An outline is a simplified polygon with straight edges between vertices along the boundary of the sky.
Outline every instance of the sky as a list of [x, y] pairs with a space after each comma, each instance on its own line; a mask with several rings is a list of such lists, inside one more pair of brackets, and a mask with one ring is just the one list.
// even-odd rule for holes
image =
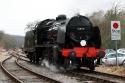
[[4, 31], [4, 33], [9, 34], [16, 35], [20, 35], [24, 36], [26, 31], [26, 25], [31, 22], [33, 22], [37, 20], [43, 20], [49, 18], [55, 18], [60, 14], [65, 14], [70, 17], [77, 13], [80, 13], [82, 15], [91, 14], [96, 11], [103, 10], [105, 11], [111, 8], [113, 3], [118, 1], [124, 5], [125, 5], [125, 0], [0, 0], [0, 30]]

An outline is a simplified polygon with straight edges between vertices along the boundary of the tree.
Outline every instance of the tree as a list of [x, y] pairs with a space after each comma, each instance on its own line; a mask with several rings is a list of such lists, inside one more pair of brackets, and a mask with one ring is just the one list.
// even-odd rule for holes
[[[105, 17], [105, 22], [107, 27], [106, 27], [109, 33], [108, 33], [107, 37], [108, 37], [107, 41], [103, 41], [105, 42], [110, 41], [108, 42], [106, 47], [112, 48], [116, 48], [115, 47], [114, 41], [111, 41], [111, 24], [110, 24], [112, 20], [119, 20], [121, 23], [121, 31], [124, 32], [125, 32], [123, 29], [123, 20], [121, 19], [121, 15], [122, 17], [125, 16], [124, 14], [125, 12], [121, 7], [122, 6], [118, 3], [114, 3], [111, 9], [106, 12]], [[118, 48], [125, 46], [125, 44], [123, 45], [122, 41], [123, 42], [124, 41], [125, 42], [125, 38], [124, 40], [118, 41]], [[125, 36], [122, 32], [121, 36], [122, 34], [122, 37]], [[106, 45], [106, 44], [105, 43], [105, 45]]]
[[0, 31], [0, 42], [2, 40], [4, 33], [3, 31]]
[[[121, 22], [121, 27], [122, 27], [121, 29], [122, 33], [122, 37], [125, 37], [125, 31], [123, 27], [125, 27], [125, 18], [124, 20], [125, 16], [125, 11], [121, 8], [120, 4], [116, 3], [114, 3], [111, 9], [107, 10], [106, 13], [105, 13], [101, 11], [95, 12], [90, 16], [91, 22], [92, 20], [93, 24], [99, 26], [99, 27], [101, 31], [102, 43], [102, 47], [109, 48], [115, 48], [114, 42], [112, 41], [111, 40], [111, 20], [120, 20]], [[123, 42], [125, 42], [125, 38], [122, 38], [122, 40], [118, 42], [118, 46], [121, 47], [125, 47], [125, 43]]]

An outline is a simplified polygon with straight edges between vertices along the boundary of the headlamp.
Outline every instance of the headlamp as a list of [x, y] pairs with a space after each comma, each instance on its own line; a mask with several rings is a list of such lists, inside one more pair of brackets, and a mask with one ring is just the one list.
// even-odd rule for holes
[[81, 40], [80, 44], [81, 46], [85, 46], [86, 44], [86, 40]]

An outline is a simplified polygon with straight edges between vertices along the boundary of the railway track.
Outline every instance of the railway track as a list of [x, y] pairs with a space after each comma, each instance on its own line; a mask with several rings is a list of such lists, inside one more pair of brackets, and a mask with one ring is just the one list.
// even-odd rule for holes
[[13, 83], [13, 81], [9, 76], [5, 74], [0, 65], [0, 83]]
[[[83, 83], [96, 83], [94, 81], [83, 79], [85, 80], [80, 80], [76, 78], [78, 81], [78, 82]], [[20, 59], [25, 61], [28, 62], [30, 61], [27, 61], [24, 59], [28, 57], [25, 57], [23, 54], [23, 56], [19, 54], [17, 55], [20, 56]], [[67, 82], [66, 83], [68, 82], [68, 83], [71, 83], [69, 82], [67, 80]], [[61, 74], [60, 71], [59, 73]], [[66, 76], [67, 76], [67, 75], [66, 74]], [[73, 79], [74, 79], [74, 78], [73, 77]]]
[[[90, 79], [92, 83], [94, 82], [95, 83], [125, 83], [125, 77], [120, 76], [116, 75], [109, 74], [100, 72], [94, 71], [93, 72], [85, 69], [78, 69], [80, 70], [75, 70], [61, 73], [64, 74], [65, 74], [72, 77], [78, 77], [79, 79], [77, 80], [82, 81], [88, 81], [89, 83]], [[19, 56], [24, 57], [22, 55]]]
[[104, 73], [99, 72], [95, 71], [91, 71], [83, 69], [78, 69], [80, 70], [76, 70], [65, 72], [65, 74], [68, 74], [70, 76], [76, 76], [83, 79], [78, 79], [80, 80], [86, 80], [84, 79], [88, 80], [92, 80], [93, 82], [102, 83], [125, 83], [125, 77], [115, 75]]
[[30, 82], [35, 83], [33, 82], [37, 83], [35, 82], [40, 83], [60, 83], [60, 82], [50, 78], [44, 76], [34, 72], [27, 68], [22, 66], [22, 65], [18, 63], [18, 58], [17, 60], [13, 57], [12, 56], [6, 59], [2, 62], [1, 61], [1, 66], [2, 68], [6, 73], [7, 74], [11, 77], [9, 78], [13, 78], [11, 79], [16, 83], [32, 83]]
[[25, 55], [20, 53], [21, 54], [17, 53], [15, 53], [19, 56], [25, 58], [27, 58]]

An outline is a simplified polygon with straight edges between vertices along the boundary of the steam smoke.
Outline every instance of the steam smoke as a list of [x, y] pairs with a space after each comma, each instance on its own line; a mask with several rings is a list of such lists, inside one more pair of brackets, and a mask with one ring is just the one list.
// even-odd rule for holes
[[57, 68], [55, 65], [51, 64], [50, 65], [47, 59], [44, 59], [41, 64], [42, 66], [47, 68], [51, 70], [51, 71], [58, 72], [65, 72], [67, 70], [71, 70], [76, 69], [76, 66], [74, 65], [70, 65], [68, 69], [68, 66], [67, 69], [63, 69], [65, 68], [61, 66]]
[[48, 60], [44, 59], [41, 64], [43, 66], [51, 70], [51, 71], [58, 72], [61, 70], [57, 68], [56, 67], [56, 66], [52, 64], [49, 64]]

